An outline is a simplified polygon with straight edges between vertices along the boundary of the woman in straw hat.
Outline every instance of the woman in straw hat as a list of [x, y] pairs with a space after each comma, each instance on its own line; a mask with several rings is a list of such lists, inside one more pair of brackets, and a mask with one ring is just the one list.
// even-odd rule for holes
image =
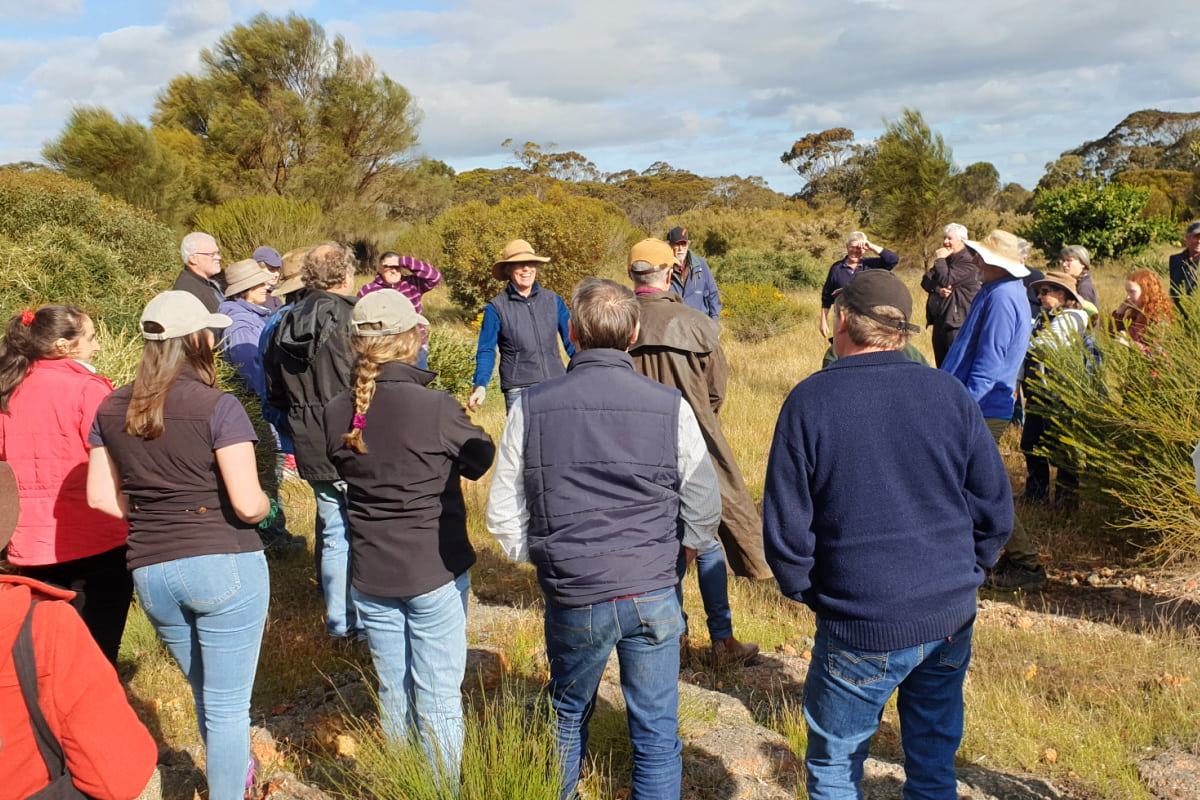
[[435, 375], [415, 366], [427, 322], [400, 291], [371, 292], [356, 303], [351, 319], [351, 347], [357, 355], [353, 387], [334, 397], [323, 414], [328, 456], [347, 486], [351, 552], [351, 593], [361, 624], [365, 626], [380, 685], [379, 695], [384, 731], [398, 744], [415, 735], [446, 782], [457, 789], [463, 734], [460, 688], [466, 665], [466, 613], [469, 571], [476, 557], [468, 538], [460, 477], [476, 480], [491, 466], [495, 448], [488, 434], [470, 422], [458, 401], [448, 393], [426, 388]]
[[272, 276], [250, 258], [232, 264], [225, 271], [226, 280], [225, 301], [220, 304], [218, 311], [233, 320], [222, 339], [222, 351], [247, 387], [261, 397], [265, 391], [261, 352], [258, 344], [268, 317], [273, 313], [266, 305]]
[[467, 404], [468, 410], [477, 410], [486, 397], [486, 387], [491, 378], [497, 346], [500, 351], [500, 383], [507, 409], [525, 389], [546, 379], [566, 374], [557, 340], [561, 340], [568, 356], [574, 356], [574, 346], [569, 342], [568, 329], [569, 313], [561, 297], [537, 283], [538, 266], [551, 260], [547, 257], [537, 255], [528, 241], [517, 239], [507, 243], [492, 270], [494, 279], [507, 281], [506, 288], [485, 307], [477, 347], [474, 387]]
[[11, 464], [21, 490], [22, 514], [6, 556], [24, 575], [77, 591], [74, 602], [105, 656], [115, 665], [134, 587], [126, 567], [127, 524], [89, 508], [86, 495], [87, 433], [98, 406], [112, 391], [112, 382], [97, 373], [91, 362], [100, 349], [92, 320], [77, 307], [50, 304], [33, 311], [21, 311], [8, 322], [0, 348], [0, 459]]
[[133, 382], [115, 391], [101, 404], [92, 427], [87, 495], [91, 506], [130, 522], [128, 563], [142, 608], [190, 683], [201, 737], [205, 744], [210, 800], [241, 800], [252, 765], [249, 748], [249, 707], [269, 599], [269, 576], [257, 527], [270, 525], [275, 507], [259, 486], [255, 458], [255, 432], [238, 399], [216, 388], [212, 329], [226, 329], [232, 322], [225, 314], [210, 314], [192, 294], [168, 290], [152, 299], [141, 316], [144, 351]]
[[[1045, 366], [1041, 358], [1049, 350], [1065, 347], [1082, 347], [1082, 337], [1089, 326], [1089, 315], [1083, 308], [1083, 301], [1077, 292], [1077, 282], [1073, 276], [1064, 272], [1047, 272], [1042, 279], [1032, 282], [1030, 288], [1040, 300], [1043, 311], [1034, 328], [1025, 366], [1023, 388], [1026, 397], [1040, 398], [1044, 406], [1054, 399], [1047, 395], [1045, 384]], [[1035, 453], [1038, 448], [1051, 442], [1052, 428], [1041, 413], [1027, 412], [1021, 438], [1021, 449], [1025, 454], [1027, 477], [1023, 498], [1030, 501], [1048, 501], [1050, 496], [1050, 462], [1046, 456]], [[1066, 466], [1058, 464], [1058, 484], [1056, 502], [1070, 504], [1076, 502], [1077, 477]]]

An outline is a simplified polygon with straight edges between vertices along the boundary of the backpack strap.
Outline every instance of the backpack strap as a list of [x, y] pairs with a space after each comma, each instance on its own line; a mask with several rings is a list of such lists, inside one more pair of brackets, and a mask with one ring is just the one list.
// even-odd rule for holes
[[18, 678], [29, 714], [31, 724], [38, 747], [49, 773], [51, 782], [67, 774], [64, 754], [60, 743], [50, 728], [39, 705], [36, 664], [33, 645], [32, 626], [34, 611], [38, 601], [33, 599], [12, 650]]

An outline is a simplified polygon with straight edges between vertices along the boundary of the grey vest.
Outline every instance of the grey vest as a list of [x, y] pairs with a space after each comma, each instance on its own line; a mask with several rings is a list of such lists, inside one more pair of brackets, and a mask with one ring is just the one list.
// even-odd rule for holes
[[550, 601], [566, 606], [583, 606], [672, 586], [678, 581], [681, 529], [679, 518], [677, 433], [680, 392], [634, 373], [631, 357], [618, 350], [598, 349], [575, 354], [566, 376], [536, 385], [523, 394], [525, 433], [523, 478], [530, 517], [528, 525], [530, 561], [536, 566], [540, 585]]

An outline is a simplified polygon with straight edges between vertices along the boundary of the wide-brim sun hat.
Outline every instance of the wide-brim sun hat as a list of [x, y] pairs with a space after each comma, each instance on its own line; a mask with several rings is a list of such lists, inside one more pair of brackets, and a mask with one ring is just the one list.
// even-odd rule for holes
[[536, 262], [546, 263], [552, 260], [548, 257], [537, 255], [527, 240], [517, 239], [508, 242], [503, 249], [499, 260], [493, 264], [492, 271], [493, 277], [498, 280], [505, 280], [509, 276], [507, 271], [510, 265]]
[[[221, 329], [229, 327], [233, 320], [227, 315], [208, 312], [203, 303], [197, 296], [185, 291], [172, 290], [161, 293], [149, 301], [140, 318], [143, 339], [159, 341], [182, 337], [206, 329]], [[162, 329], [160, 332], [147, 330], [147, 323]]]
[[1068, 298], [1074, 300], [1083, 306], [1085, 301], [1077, 292], [1077, 281], [1074, 277], [1062, 272], [1052, 271], [1044, 273], [1044, 278], [1031, 282], [1029, 288], [1035, 291], [1042, 286], [1048, 286], [1064, 291]]
[[985, 263], [1004, 270], [1015, 277], [1022, 278], [1031, 275], [1030, 271], [1021, 261], [1019, 253], [1019, 239], [1013, 234], [996, 228], [987, 237], [980, 241], [966, 240], [965, 245], [982, 259]]
[[272, 288], [271, 295], [280, 297], [300, 289], [304, 286], [301, 272], [304, 259], [314, 247], [310, 246], [291, 250], [281, 256], [282, 264], [279, 283]]
[[227, 298], [257, 286], [269, 283], [273, 277], [270, 273], [265, 270], [253, 259], [247, 259], [235, 263], [226, 268], [225, 275], [227, 284], [224, 294]]

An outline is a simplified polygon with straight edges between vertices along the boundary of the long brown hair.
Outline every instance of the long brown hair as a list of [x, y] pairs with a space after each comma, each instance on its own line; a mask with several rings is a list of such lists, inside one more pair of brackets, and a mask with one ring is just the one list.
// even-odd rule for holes
[[77, 307], [66, 305], [48, 305], [40, 308], [35, 312], [23, 311], [11, 318], [6, 327], [4, 340], [0, 344], [0, 412], [9, 413], [8, 404], [10, 398], [29, 373], [34, 361], [59, 359], [65, 356], [54, 347], [59, 338], [73, 341], [82, 335], [87, 315]]
[[[351, 430], [342, 437], [347, 447], [359, 454], [366, 454], [368, 450], [363, 440], [362, 428], [376, 388], [376, 379], [383, 365], [395, 361], [412, 364], [416, 361], [423, 339], [419, 326], [398, 334], [379, 336], [351, 336], [351, 346], [356, 354], [354, 393], [354, 416], [351, 421]], [[381, 329], [381, 322], [359, 325], [360, 330]]]
[[157, 438], [164, 433], [164, 407], [167, 394], [186, 365], [194, 370], [201, 381], [209, 386], [216, 386], [216, 374], [210, 341], [206, 330], [184, 336], [163, 340], [146, 340], [142, 356], [132, 386], [132, 395], [126, 416], [124, 432], [147, 440]]

